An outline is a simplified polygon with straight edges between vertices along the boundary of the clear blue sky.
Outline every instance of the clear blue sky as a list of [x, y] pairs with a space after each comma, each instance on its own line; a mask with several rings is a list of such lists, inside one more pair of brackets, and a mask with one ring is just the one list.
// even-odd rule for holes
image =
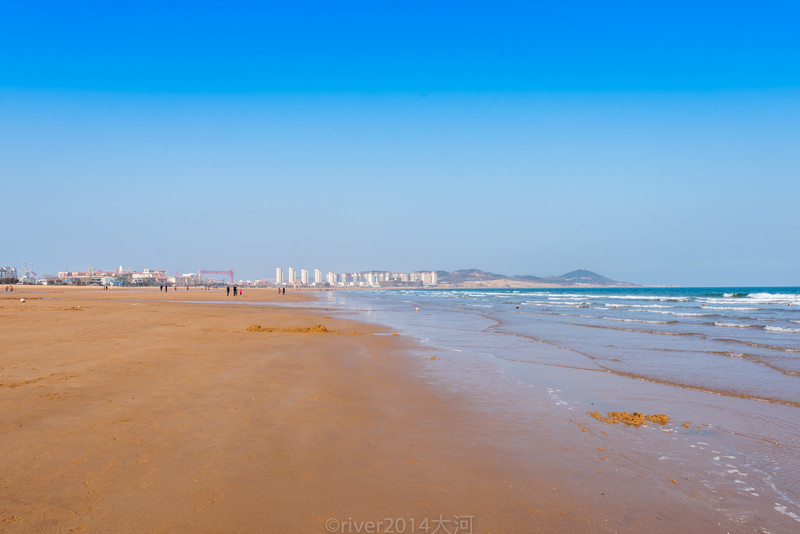
[[616, 279], [646, 284], [719, 285], [800, 285], [800, 4], [793, 2], [319, 2], [246, 2], [0, 2], [0, 180], [2, 191], [0, 264], [20, 267], [29, 261], [40, 274], [68, 268], [167, 268], [170, 272], [234, 268], [238, 278], [274, 277], [275, 266], [343, 271], [481, 268], [507, 274], [553, 275], [584, 267]]

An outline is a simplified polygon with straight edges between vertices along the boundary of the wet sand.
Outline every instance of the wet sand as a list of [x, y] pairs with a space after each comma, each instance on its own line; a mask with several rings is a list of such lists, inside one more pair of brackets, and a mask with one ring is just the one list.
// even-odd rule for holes
[[[654, 475], [633, 459], [587, 447], [587, 423], [551, 419], [546, 409], [504, 413], [503, 392], [467, 394], [438, 386], [442, 378], [429, 370], [437, 361], [420, 357], [411, 342], [376, 326], [355, 322], [322, 309], [292, 308], [289, 301], [307, 299], [314, 295], [247, 289], [244, 297], [225, 297], [224, 291], [178, 291], [27, 288], [19, 287], [13, 294], [0, 294], [0, 530], [11, 532], [435, 532], [597, 532], [736, 531], [736, 526], [680, 481]], [[242, 301], [272, 303], [264, 306], [237, 305]], [[227, 300], [231, 303], [207, 304], [207, 300]]]

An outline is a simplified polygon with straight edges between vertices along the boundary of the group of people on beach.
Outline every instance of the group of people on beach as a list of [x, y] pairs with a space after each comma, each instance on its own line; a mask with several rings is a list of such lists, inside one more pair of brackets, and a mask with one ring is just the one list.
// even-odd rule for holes
[[[243, 294], [243, 289], [238, 287], [237, 285], [233, 285], [232, 290], [233, 288], [233, 296], [238, 296], [236, 295], [242, 296]], [[231, 286], [226, 286], [226, 295], [230, 297], [231, 290]]]
[[12, 285], [6, 285], [5, 290], [7, 292], [13, 292], [14, 289]]

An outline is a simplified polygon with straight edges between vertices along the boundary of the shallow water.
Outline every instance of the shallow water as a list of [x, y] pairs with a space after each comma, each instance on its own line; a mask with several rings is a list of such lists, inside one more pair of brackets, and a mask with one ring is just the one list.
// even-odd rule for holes
[[604, 289], [436, 290], [384, 290], [322, 293], [327, 306], [350, 310], [369, 320], [390, 326], [440, 351], [463, 370], [470, 361], [490, 362], [508, 382], [542, 390], [552, 402], [552, 409], [574, 417], [585, 417], [588, 411], [626, 410], [669, 414], [673, 422], [662, 428], [647, 428], [624, 446], [652, 461], [655, 469], [683, 470], [701, 483], [707, 498], [744, 526], [800, 528], [800, 328], [800, 288], [701, 288], [679, 289], [616, 288]]

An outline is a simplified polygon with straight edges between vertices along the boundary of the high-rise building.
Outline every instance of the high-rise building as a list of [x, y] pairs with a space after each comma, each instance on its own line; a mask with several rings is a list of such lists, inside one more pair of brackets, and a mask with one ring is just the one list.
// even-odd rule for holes
[[438, 275], [436, 271], [432, 271], [431, 274], [431, 285], [438, 285]]
[[347, 286], [348, 280], [348, 278], [347, 273], [342, 273], [341, 276], [341, 285], [343, 286]]
[[332, 272], [328, 272], [327, 275], [327, 283], [331, 286], [335, 286], [336, 284], [336, 274]]
[[7, 267], [0, 267], [0, 278], [17, 278], [17, 271], [15, 267], [5, 266]]
[[288, 276], [288, 283], [290, 284], [294, 284], [296, 279], [296, 276], [295, 271], [293, 267], [289, 267]]
[[301, 269], [301, 281], [303, 285], [308, 285], [309, 281], [309, 271], [306, 269]]
[[319, 286], [322, 282], [322, 273], [320, 269], [315, 269], [314, 272], [314, 283]]
[[284, 275], [283, 270], [281, 267], [277, 267], [276, 272], [276, 285], [282, 285], [284, 282]]

